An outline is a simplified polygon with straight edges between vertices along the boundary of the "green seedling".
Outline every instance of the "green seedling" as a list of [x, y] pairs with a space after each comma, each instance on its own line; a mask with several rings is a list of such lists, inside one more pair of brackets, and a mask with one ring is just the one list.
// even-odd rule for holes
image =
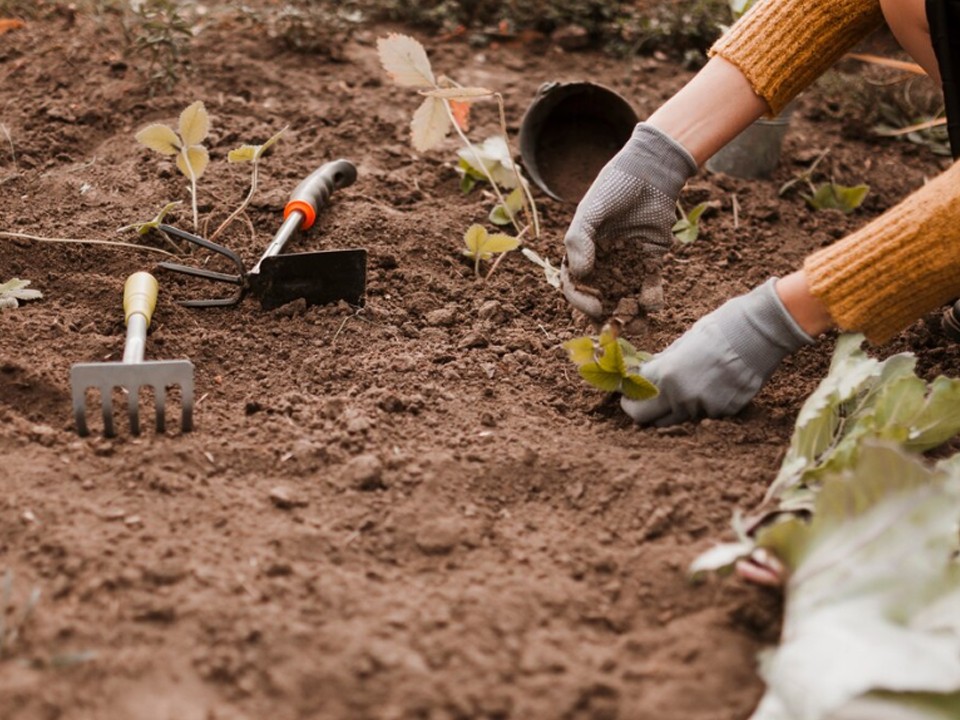
[[489, 215], [490, 222], [496, 225], [501, 226], [511, 225], [513, 220], [522, 209], [523, 200], [522, 189], [516, 188], [507, 196], [504, 203], [496, 205], [491, 211]]
[[146, 235], [152, 230], [156, 230], [173, 208], [181, 204], [181, 201], [174, 201], [167, 204], [159, 211], [155, 217], [148, 221], [141, 222], [137, 222], [123, 226], [117, 229], [117, 233], [123, 233], [131, 230], [135, 231], [140, 235]]
[[567, 341], [564, 346], [582, 378], [595, 387], [606, 392], [618, 392], [632, 400], [645, 400], [657, 396], [659, 392], [655, 385], [640, 374], [640, 366], [653, 356], [636, 349], [633, 345], [623, 338], [610, 326], [605, 326], [599, 337], [587, 336]]
[[145, 0], [139, 3], [130, 3], [135, 6], [132, 22], [123, 26], [131, 54], [139, 58], [146, 58], [147, 64], [145, 73], [151, 96], [158, 86], [163, 85], [169, 92], [179, 79], [181, 70], [184, 66], [187, 46], [194, 34], [189, 21], [180, 14], [180, 4], [174, 0]]
[[179, 134], [168, 126], [161, 123], [150, 124], [136, 134], [137, 141], [164, 156], [176, 156], [176, 166], [190, 181], [190, 188], [194, 226], [195, 231], [199, 230], [197, 199], [197, 182], [209, 163], [209, 153], [203, 143], [209, 133], [210, 124], [209, 117], [202, 101], [195, 101], [180, 114], [178, 124]]
[[869, 191], [869, 185], [861, 184], [854, 186], [844, 186], [831, 181], [816, 185], [813, 181], [814, 174], [818, 166], [829, 153], [829, 149], [820, 153], [807, 169], [799, 173], [782, 185], [778, 192], [778, 196], [783, 196], [792, 188], [798, 184], [805, 184], [810, 193], [800, 193], [805, 201], [815, 210], [836, 209], [848, 214], [857, 209], [862, 203]]
[[480, 277], [480, 262], [490, 260], [495, 254], [500, 256], [487, 274], [487, 279], [491, 276], [504, 254], [519, 247], [520, 241], [515, 237], [501, 233], [489, 234], [485, 228], [477, 223], [468, 228], [464, 236], [465, 247], [463, 254], [474, 261], [475, 276]]
[[671, 229], [676, 240], [684, 244], [688, 244], [693, 242], [698, 238], [700, 231], [700, 219], [707, 210], [720, 207], [719, 201], [708, 201], [700, 203], [694, 207], [688, 212], [684, 212], [682, 205], [677, 201], [677, 208], [680, 218]]
[[863, 184], [849, 187], [830, 182], [821, 184], [814, 189], [812, 194], [803, 196], [807, 203], [816, 210], [833, 209], [840, 210], [847, 215], [857, 209], [862, 203], [869, 191], [869, 185]]
[[32, 615], [40, 598], [41, 592], [39, 587], [34, 587], [17, 613], [13, 603], [13, 582], [14, 578], [12, 570], [7, 570], [0, 582], [0, 660], [12, 655], [27, 623]]
[[[523, 210], [527, 225], [536, 239], [540, 237], [539, 218], [529, 185], [522, 176], [509, 151], [504, 101], [500, 93], [481, 87], [463, 87], [444, 75], [435, 76], [425, 50], [421, 44], [411, 37], [393, 33], [377, 41], [379, 57], [383, 68], [397, 86], [417, 89], [424, 99], [414, 114], [411, 124], [411, 137], [415, 149], [424, 152], [436, 149], [453, 128], [465, 147], [468, 167], [472, 169], [475, 177], [479, 172], [490, 183], [499, 204], [507, 208], [507, 203], [500, 186], [522, 188]], [[498, 152], [499, 164], [509, 172], [499, 176], [499, 182], [483, 157], [483, 149], [488, 143], [479, 148], [466, 136], [471, 105], [477, 101], [492, 98], [497, 102], [499, 112], [500, 136], [498, 141], [508, 148], [505, 159]], [[513, 222], [518, 234], [524, 233], [526, 229], [514, 215]], [[508, 173], [512, 177], [507, 183], [502, 183]], [[465, 177], [471, 173], [464, 171]]]
[[42, 293], [38, 290], [28, 288], [32, 281], [14, 278], [4, 283], [0, 284], [0, 310], [5, 309], [14, 309], [18, 307], [21, 301], [27, 301], [42, 298]]
[[245, 144], [229, 152], [227, 160], [231, 163], [251, 163], [251, 178], [248, 193], [242, 202], [221, 224], [209, 238], [212, 242], [238, 217], [244, 212], [249, 205], [258, 188], [259, 178], [259, 163], [268, 150], [278, 141], [287, 128], [285, 127], [278, 132], [261, 145], [255, 145]]

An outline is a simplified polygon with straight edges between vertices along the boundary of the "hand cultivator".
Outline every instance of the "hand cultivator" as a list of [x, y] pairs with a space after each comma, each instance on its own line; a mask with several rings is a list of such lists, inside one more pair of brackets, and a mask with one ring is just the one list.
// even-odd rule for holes
[[78, 433], [82, 436], [88, 435], [85, 398], [87, 389], [92, 386], [100, 390], [104, 433], [109, 438], [115, 434], [113, 417], [112, 392], [115, 387], [122, 387], [128, 394], [128, 412], [130, 431], [139, 435], [139, 389], [144, 386], [152, 387], [154, 391], [157, 432], [165, 431], [165, 412], [166, 388], [179, 385], [182, 402], [181, 425], [183, 433], [192, 430], [193, 394], [193, 365], [189, 360], [169, 361], [143, 361], [146, 336], [156, 304], [158, 288], [156, 279], [146, 271], [130, 275], [125, 283], [123, 303], [127, 332], [122, 362], [76, 364], [71, 367], [71, 386], [74, 417]]
[[292, 192], [284, 210], [285, 220], [257, 264], [247, 272], [241, 258], [230, 249], [168, 225], [159, 225], [161, 231], [195, 244], [227, 258], [236, 268], [236, 274], [226, 273], [169, 262], [158, 263], [159, 267], [191, 276], [238, 286], [236, 293], [228, 298], [181, 300], [180, 305], [191, 307], [231, 306], [239, 303], [247, 291], [258, 297], [264, 309], [271, 309], [301, 298], [312, 304], [323, 304], [343, 300], [354, 305], [362, 304], [365, 286], [367, 252], [363, 249], [334, 250], [280, 255], [283, 248], [298, 230], [306, 230], [314, 224], [319, 209], [336, 189], [348, 186], [356, 180], [356, 167], [347, 160], [338, 160], [323, 165], [302, 181]]

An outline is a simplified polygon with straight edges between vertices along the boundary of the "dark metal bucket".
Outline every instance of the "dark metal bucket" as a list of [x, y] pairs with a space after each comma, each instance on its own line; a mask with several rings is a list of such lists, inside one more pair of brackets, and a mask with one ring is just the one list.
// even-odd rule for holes
[[573, 203], [579, 202], [603, 167], [629, 139], [638, 120], [636, 113], [624, 98], [607, 87], [589, 82], [548, 83], [541, 86], [523, 118], [519, 137], [521, 157], [527, 173], [537, 186], [552, 198]]

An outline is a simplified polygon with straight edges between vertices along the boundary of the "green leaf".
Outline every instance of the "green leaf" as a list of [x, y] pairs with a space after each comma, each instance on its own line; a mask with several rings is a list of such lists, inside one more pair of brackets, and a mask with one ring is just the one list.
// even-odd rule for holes
[[861, 205], [869, 191], [869, 186], [865, 184], [849, 187], [844, 186], [833, 183], [825, 183], [817, 187], [813, 195], [804, 195], [805, 200], [816, 210], [833, 209], [839, 210], [845, 213], [851, 213]]
[[602, 353], [597, 361], [600, 367], [605, 371], [615, 373], [620, 377], [626, 376], [626, 369], [622, 347], [615, 337], [612, 342], [604, 342], [602, 334], [600, 342], [602, 349]]
[[458, 151], [458, 156], [462, 162], [482, 177], [486, 178], [485, 168], [496, 184], [501, 187], [511, 189], [518, 187], [517, 172], [506, 139], [500, 135], [488, 137], [480, 146], [473, 145], [462, 149]]
[[759, 531], [756, 544], [774, 553], [789, 569], [781, 645], [763, 659], [762, 674], [769, 688], [755, 718], [829, 718], [852, 702], [872, 692], [952, 694], [960, 690], [960, 572], [953, 559], [957, 544], [956, 527], [960, 504], [956, 489], [959, 479], [928, 469], [921, 460], [893, 446], [864, 442], [855, 461], [845, 472], [825, 477], [809, 522], [794, 517]]
[[706, 210], [718, 207], [719, 203], [716, 201], [705, 201], [697, 205], [685, 214], [678, 202], [678, 207], [681, 217], [674, 225], [672, 229], [675, 238], [680, 242], [686, 244], [692, 243], [698, 238], [700, 230], [699, 222], [701, 217]]
[[464, 238], [466, 248], [463, 252], [468, 257], [483, 260], [488, 260], [495, 254], [511, 251], [519, 247], [520, 241], [516, 238], [502, 233], [488, 234], [485, 228], [478, 224], [473, 224], [466, 232]]
[[129, 230], [134, 230], [141, 235], [146, 235], [150, 230], [157, 229], [164, 219], [167, 214], [175, 207], [182, 203], [179, 201], [174, 201], [166, 204], [158, 213], [154, 218], [149, 221], [135, 223], [118, 228], [117, 232], [122, 233]]
[[596, 346], [593, 339], [587, 335], [583, 337], [575, 338], [563, 343], [563, 347], [567, 350], [571, 361], [579, 366], [591, 362], [595, 362]]
[[209, 117], [202, 101], [196, 101], [186, 108], [179, 117], [179, 134], [184, 146], [200, 145], [206, 138], [209, 132], [210, 124]]
[[191, 170], [194, 181], [199, 179], [202, 175], [209, 163], [209, 155], [207, 149], [201, 145], [195, 145], [187, 148], [186, 153], [182, 152], [177, 155], [176, 161], [176, 165], [183, 175], [189, 178], [191, 177]]
[[135, 134], [135, 139], [141, 144], [163, 155], [171, 156], [177, 154], [181, 146], [181, 140], [174, 131], [166, 125], [156, 123], [147, 126]]
[[253, 161], [257, 155], [257, 149], [255, 146], [245, 144], [229, 152], [227, 158], [229, 163], [240, 163]]
[[579, 367], [578, 372], [586, 381], [595, 387], [606, 392], [616, 392], [621, 388], [622, 377], [619, 372], [612, 372], [603, 368], [598, 362], [589, 362]]
[[523, 192], [521, 188], [517, 187], [505, 198], [505, 203], [496, 205], [492, 210], [489, 216], [489, 220], [494, 224], [502, 226], [511, 224], [516, 216], [521, 210], [523, 206]]
[[640, 374], [628, 373], [622, 379], [621, 393], [626, 397], [632, 400], [646, 400], [655, 397], [660, 394], [658, 388], [652, 383]]

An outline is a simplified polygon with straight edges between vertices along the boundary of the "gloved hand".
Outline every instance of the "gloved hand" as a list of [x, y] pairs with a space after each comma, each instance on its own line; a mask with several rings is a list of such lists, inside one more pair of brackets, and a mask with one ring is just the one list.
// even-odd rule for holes
[[750, 292], [730, 300], [714, 311], [698, 320], [685, 334], [641, 367], [641, 374], [659, 387], [660, 395], [644, 402], [621, 398], [622, 409], [639, 423], [667, 426], [693, 419], [733, 415], [746, 406], [774, 371], [783, 358], [813, 341], [787, 311], [775, 290], [775, 277]]
[[675, 223], [677, 198], [685, 183], [697, 170], [696, 162], [681, 145], [652, 125], [639, 123], [625, 146], [603, 168], [580, 203], [565, 237], [566, 256], [561, 268], [561, 286], [568, 303], [590, 317], [601, 320], [603, 313], [602, 303], [596, 294], [576, 288], [577, 282], [593, 272], [598, 248], [618, 237], [632, 240], [642, 246], [645, 267], [635, 269], [644, 274], [639, 303], [649, 310], [662, 305], [660, 267], [662, 258], [673, 242], [672, 227]]

